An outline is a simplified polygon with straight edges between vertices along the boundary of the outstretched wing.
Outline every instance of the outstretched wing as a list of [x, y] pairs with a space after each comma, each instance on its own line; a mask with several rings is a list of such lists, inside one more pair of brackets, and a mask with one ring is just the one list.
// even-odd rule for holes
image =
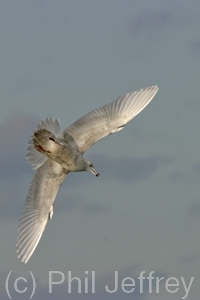
[[29, 189], [24, 208], [24, 211], [19, 221], [18, 229], [17, 244], [16, 244], [18, 256], [25, 264], [28, 261], [35, 249], [45, 229], [48, 219], [51, 219], [53, 214], [53, 205], [57, 194], [61, 185], [65, 178], [67, 174], [63, 172], [63, 171], [60, 165], [48, 159], [35, 173]]
[[63, 137], [67, 140], [69, 136], [72, 138], [77, 145], [80, 152], [83, 153], [88, 149], [95, 143], [101, 139], [112, 133], [116, 132], [122, 129], [125, 125], [127, 123], [143, 110], [154, 97], [158, 90], [158, 86], [152, 86], [145, 89], [141, 89], [132, 93], [129, 93], [118, 98], [109, 104], [104, 106], [89, 113], [84, 116], [68, 127], [63, 133]]

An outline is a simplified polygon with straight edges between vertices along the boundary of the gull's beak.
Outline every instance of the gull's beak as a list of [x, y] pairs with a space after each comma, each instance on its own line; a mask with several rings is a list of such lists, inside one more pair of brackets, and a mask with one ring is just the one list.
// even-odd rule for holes
[[92, 173], [97, 177], [101, 176], [100, 175], [93, 167], [89, 168], [91, 169], [91, 173]]

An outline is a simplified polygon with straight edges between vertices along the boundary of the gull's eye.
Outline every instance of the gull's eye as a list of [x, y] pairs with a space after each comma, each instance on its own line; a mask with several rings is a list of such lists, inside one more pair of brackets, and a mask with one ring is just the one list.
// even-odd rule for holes
[[54, 142], [56, 141], [51, 137], [48, 139]]

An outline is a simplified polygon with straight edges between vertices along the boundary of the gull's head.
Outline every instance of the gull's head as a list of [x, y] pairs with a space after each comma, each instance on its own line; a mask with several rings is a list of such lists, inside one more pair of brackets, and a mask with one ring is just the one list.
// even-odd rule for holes
[[87, 160], [86, 163], [87, 161], [86, 170], [86, 171], [90, 172], [96, 176], [98, 177], [100, 174], [95, 170], [94, 166], [91, 162]]

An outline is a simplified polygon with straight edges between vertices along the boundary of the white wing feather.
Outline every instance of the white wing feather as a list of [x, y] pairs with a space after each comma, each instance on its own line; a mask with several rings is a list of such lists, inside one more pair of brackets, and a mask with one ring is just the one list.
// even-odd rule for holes
[[143, 110], [154, 97], [158, 90], [158, 86], [153, 86], [143, 89], [125, 95], [118, 98], [109, 104], [104, 106], [89, 113], [84, 116], [68, 127], [63, 133], [63, 137], [67, 140], [68, 135], [72, 137], [74, 141], [77, 145], [80, 152], [83, 153], [88, 149], [95, 143], [104, 137], [110, 134], [118, 131], [122, 129], [126, 123], [127, 123]]
[[63, 172], [61, 166], [55, 162], [48, 160], [36, 171], [30, 186], [25, 204], [24, 211], [20, 219], [18, 229], [17, 244], [16, 244], [18, 256], [25, 264], [27, 262], [34, 251], [45, 229], [48, 219], [52, 218], [53, 212], [53, 205], [57, 194], [59, 190], [61, 185], [65, 178], [67, 174]]

